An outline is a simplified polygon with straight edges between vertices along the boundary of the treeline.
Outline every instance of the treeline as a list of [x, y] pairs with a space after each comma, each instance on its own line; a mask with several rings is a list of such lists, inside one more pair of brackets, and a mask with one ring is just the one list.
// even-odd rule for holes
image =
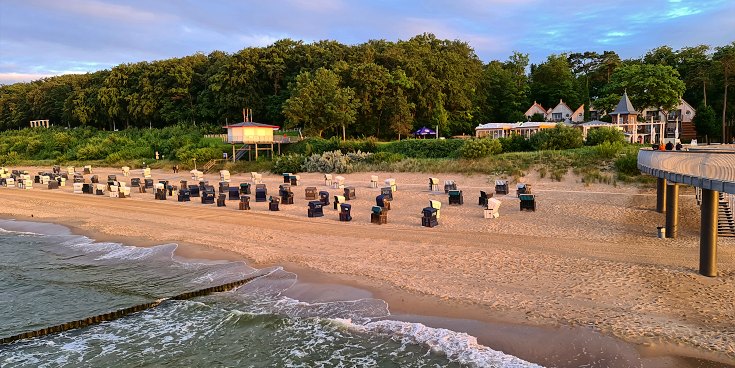
[[530, 65], [528, 55], [516, 52], [505, 61], [482, 62], [467, 43], [457, 40], [441, 40], [429, 33], [403, 41], [372, 40], [352, 47], [332, 40], [308, 44], [288, 39], [278, 41], [268, 47], [251, 47], [232, 54], [219, 51], [165, 60], [119, 65], [111, 69], [80, 75], [66, 75], [0, 87], [0, 130], [24, 128], [30, 120], [49, 119], [55, 126], [78, 127], [83, 126], [106, 130], [171, 126], [176, 124], [217, 126], [242, 120], [242, 108], [252, 108], [256, 121], [301, 129], [313, 135], [390, 138], [406, 135], [419, 126], [439, 127], [442, 136], [469, 133], [480, 123], [525, 120], [523, 113], [535, 100], [547, 108], [555, 106], [561, 98], [573, 109], [584, 103], [587, 110], [591, 102], [601, 111], [613, 107], [623, 90], [627, 90], [637, 108], [660, 106], [669, 107], [681, 96], [696, 108], [708, 106], [713, 110], [707, 116], [712, 130], [734, 120], [733, 93], [726, 93], [735, 76], [735, 42], [715, 49], [705, 45], [674, 50], [666, 46], [653, 49], [641, 58], [623, 60], [613, 51], [551, 55], [542, 64]]

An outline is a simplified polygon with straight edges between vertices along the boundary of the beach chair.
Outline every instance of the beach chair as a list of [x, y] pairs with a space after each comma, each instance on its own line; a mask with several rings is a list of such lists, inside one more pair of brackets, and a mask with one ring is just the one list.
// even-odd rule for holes
[[519, 198], [521, 194], [529, 194], [531, 193], [531, 189], [530, 184], [522, 183], [518, 183], [516, 193]]
[[133, 187], [139, 187], [140, 185], [140, 178], [131, 178], [130, 181], [130, 186]]
[[52, 170], [53, 173], [56, 174], [61, 174], [61, 169], [59, 165], [53, 165]]
[[255, 190], [256, 196], [256, 202], [266, 202], [267, 200], [267, 189], [265, 185], [263, 184], [256, 184], [256, 192]]
[[250, 198], [249, 196], [243, 195], [244, 196], [240, 196], [240, 200], [238, 208], [240, 210], [250, 210]]
[[281, 203], [285, 205], [288, 204], [293, 204], [293, 198], [294, 196], [292, 191], [291, 190], [291, 185], [289, 184], [284, 183], [279, 186], [279, 195], [281, 198]]
[[67, 172], [68, 176], [74, 176], [76, 174], [75, 169], [73, 166], [69, 166], [65, 169], [67, 169]]
[[[40, 176], [40, 184], [44, 185], [48, 185], [51, 180], [51, 177], [48, 175], [44, 175]], [[55, 183], [58, 185], [58, 182]]]
[[434, 227], [438, 225], [437, 209], [430, 207], [425, 207], [422, 211], [422, 226], [427, 227]]
[[130, 194], [131, 188], [125, 185], [124, 183], [120, 183], [119, 192], [119, 198], [129, 198], [130, 196]]
[[227, 170], [220, 170], [220, 181], [229, 183], [230, 181], [230, 172]]
[[323, 215], [323, 203], [320, 201], [310, 201], [308, 204], [307, 216], [310, 217], [322, 217]]
[[332, 186], [335, 189], [342, 189], [344, 188], [344, 184], [345, 178], [341, 176], [336, 176], [333, 181]]
[[324, 174], [325, 186], [330, 186], [334, 183], [333, 182], [332, 174]]
[[317, 188], [315, 187], [307, 187], [305, 190], [305, 199], [308, 200], [316, 200], [317, 198]]
[[531, 194], [521, 194], [519, 195], [520, 203], [520, 211], [526, 210], [531, 211], [536, 211], [536, 206], [535, 195]]
[[461, 190], [449, 190], [448, 194], [449, 196], [449, 205], [462, 205], [463, 203], [463, 194]]
[[209, 185], [205, 185], [201, 191], [200, 189], [200, 193], [201, 203], [204, 204], [214, 204], [215, 200], [215, 190], [213, 186]]
[[240, 195], [240, 191], [238, 187], [229, 187], [228, 190], [228, 200], [239, 200]]
[[6, 181], [5, 186], [8, 187], [12, 187], [16, 186], [15, 179], [16, 178], [10, 177], [5, 179]]
[[145, 179], [148, 179], [152, 177], [151, 174], [151, 169], [146, 167], [145, 169], [144, 167], [142, 174]]
[[200, 187], [197, 185], [188, 185], [189, 195], [189, 196], [194, 198], [199, 197], [200, 197]]
[[351, 211], [351, 205], [346, 203], [341, 203], [340, 206], [339, 221], [343, 221], [347, 222], [352, 220]]
[[334, 202], [333, 206], [335, 210], [337, 210], [339, 205], [339, 204], [344, 203], [346, 202], [345, 197], [340, 195], [335, 195], [334, 198]]
[[390, 210], [391, 206], [391, 201], [389, 197], [383, 194], [376, 196], [376, 206], [382, 207], [384, 212]]
[[272, 196], [269, 199], [269, 211], [279, 211], [279, 208], [280, 198]]
[[183, 188], [178, 191], [177, 197], [177, 201], [180, 202], [189, 202], [191, 199], [191, 195], [190, 190], [186, 187], [181, 187]]
[[387, 198], [391, 200], [393, 200], [393, 191], [390, 186], [389, 187], [385, 187], [381, 188], [381, 195], [383, 195]]
[[83, 174], [91, 174], [92, 172], [92, 166], [90, 165], [85, 165], [83, 168]]
[[154, 198], [157, 200], [166, 200], [167, 196], [166, 195], [166, 188], [165, 184], [161, 183], [156, 183], [154, 189]]
[[371, 223], [380, 225], [381, 224], [387, 224], [387, 214], [384, 210], [383, 212], [383, 207], [378, 206], [374, 206], [372, 207], [371, 216]]
[[[391, 191], [393, 192], [397, 192], [397, 188], [396, 181], [394, 178], [389, 178], [385, 180], [385, 185], [389, 187], [390, 187]], [[392, 193], [391, 195], [391, 200], [392, 198]]]
[[154, 189], [154, 182], [153, 180], [149, 178], [145, 178], [144, 181], [144, 187], [147, 189]]
[[293, 186], [298, 186], [298, 184], [300, 177], [299, 175], [290, 175], [289, 180], [290, 178], [290, 184]]
[[216, 203], [217, 207], [225, 207], [226, 205], [225, 201], [226, 203], [227, 194], [223, 193], [220, 193], [217, 197]]
[[126, 166], [123, 166], [121, 169], [124, 177], [129, 177], [130, 175], [130, 167]]
[[190, 171], [192, 181], [202, 181], [203, 179], [203, 172], [195, 169]]
[[283, 183], [290, 183], [290, 176], [293, 174], [289, 173], [282, 173], [283, 179]]
[[454, 180], [445, 180], [444, 183], [444, 190], [445, 194], [449, 193], [450, 190], [457, 190], [457, 186]]
[[494, 198], [489, 198], [487, 202], [486, 207], [484, 210], [484, 218], [498, 218], [499, 216], [499, 209], [502, 202]]
[[106, 184], [98, 183], [96, 184], [95, 185], [95, 195], [104, 195], [104, 192], [106, 188]]
[[119, 198], [119, 186], [113, 185], [111, 186], [109, 186], [108, 191], [109, 197], [112, 198]]
[[434, 200], [430, 200], [429, 203], [429, 207], [436, 209], [436, 218], [439, 219], [440, 217], [440, 213], [441, 207], [442, 205], [440, 201]]
[[488, 200], [488, 199], [493, 197], [493, 193], [491, 192], [480, 191], [480, 195], [478, 199], [478, 205], [483, 206], [487, 206]]
[[254, 185], [261, 184], [262, 184], [262, 174], [260, 174], [256, 172], [251, 172], [251, 179]]
[[429, 190], [432, 191], [439, 191], [439, 180], [438, 178], [430, 177], [429, 180]]
[[94, 184], [98, 184], [99, 183], [99, 179], [98, 175], [92, 175], [90, 179], [90, 182]]
[[319, 194], [319, 199], [323, 206], [327, 206], [330, 204], [329, 199], [329, 192], [325, 191], [320, 191]]
[[240, 183], [239, 187], [240, 193], [240, 195], [247, 195], [251, 194], [250, 183]]
[[218, 193], [227, 195], [229, 191], [229, 183], [224, 181], [220, 181], [218, 184]]
[[59, 182], [56, 180], [49, 180], [47, 183], [47, 188], [51, 190], [54, 189], [58, 189], [59, 187]]
[[76, 194], [83, 194], [83, 183], [73, 183], [73, 193]]
[[356, 199], [356, 195], [355, 188], [353, 187], [345, 187], [344, 190], [344, 196], [346, 200], [351, 200]]
[[75, 173], [73, 177], [73, 182], [76, 183], [84, 183], [85, 179], [84, 179], [83, 175]]
[[374, 175], [371, 176], [370, 184], [370, 188], [378, 188], [378, 180], [379, 180], [378, 176]]

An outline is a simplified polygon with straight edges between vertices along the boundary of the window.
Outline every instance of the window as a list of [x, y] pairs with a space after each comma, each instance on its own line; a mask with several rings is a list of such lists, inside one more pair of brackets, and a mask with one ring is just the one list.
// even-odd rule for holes
[[562, 120], [562, 113], [552, 113], [552, 118], [555, 122], [556, 121]]

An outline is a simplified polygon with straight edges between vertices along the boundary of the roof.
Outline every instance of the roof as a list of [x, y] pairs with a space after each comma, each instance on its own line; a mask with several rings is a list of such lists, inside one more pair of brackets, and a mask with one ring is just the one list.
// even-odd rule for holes
[[545, 114], [546, 112], [542, 105], [541, 105], [535, 101], [534, 100], [534, 104], [526, 111], [525, 115], [533, 114], [534, 112], [531, 110], [537, 109], [534, 111], [540, 111], [540, 114]]
[[639, 114], [634, 108], [632, 104], [627, 95], [627, 91], [625, 91], [619, 102], [617, 106], [613, 112], [609, 113], [611, 115], [634, 114]]
[[579, 113], [584, 113], [584, 104], [580, 105], [573, 113], [575, 115]]
[[278, 129], [281, 127], [272, 125], [259, 123], [249, 122], [242, 122], [240, 123], [227, 125], [222, 127], [225, 128], [248, 127], [254, 127], [269, 128]]
[[561, 109], [566, 108], [567, 111], [573, 112], [573, 110], [565, 103], [560, 98], [560, 102], [553, 108], [552, 112], [555, 111], [560, 111], [557, 109], [563, 108]]

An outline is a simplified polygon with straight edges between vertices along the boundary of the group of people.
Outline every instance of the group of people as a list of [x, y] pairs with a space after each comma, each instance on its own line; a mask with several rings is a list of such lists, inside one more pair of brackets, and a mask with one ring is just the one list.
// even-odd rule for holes
[[674, 149], [678, 151], [682, 150], [683, 146], [680, 142], [677, 142], [675, 146], [670, 140], [669, 142], [664, 145], [663, 143], [656, 145], [658, 144], [653, 144], [652, 147], [653, 150], [666, 150], [670, 151]]

